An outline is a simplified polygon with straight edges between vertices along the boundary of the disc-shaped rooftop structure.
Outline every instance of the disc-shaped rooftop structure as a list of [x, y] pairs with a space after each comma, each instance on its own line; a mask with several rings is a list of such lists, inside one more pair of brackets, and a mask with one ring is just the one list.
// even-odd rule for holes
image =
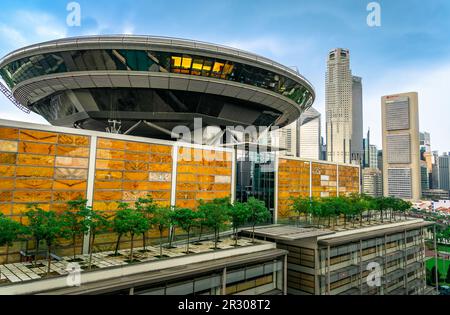
[[179, 125], [193, 127], [194, 117], [202, 118], [204, 125], [224, 127], [229, 126], [285, 126], [297, 120], [302, 112], [312, 106], [315, 96], [314, 87], [296, 71], [263, 57], [244, 51], [212, 44], [181, 39], [141, 36], [98, 36], [62, 39], [30, 46], [11, 53], [0, 60], [0, 74], [18, 101], [56, 126], [72, 127], [99, 131], [112, 130], [117, 123], [120, 127], [115, 130], [132, 135], [151, 137], [167, 137], [167, 132]]

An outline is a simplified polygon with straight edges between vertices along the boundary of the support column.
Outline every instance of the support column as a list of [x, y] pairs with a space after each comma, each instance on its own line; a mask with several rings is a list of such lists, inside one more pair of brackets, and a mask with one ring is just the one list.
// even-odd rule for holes
[[433, 227], [433, 237], [434, 241], [435, 257], [435, 270], [436, 288], [437, 292], [439, 292], [439, 287], [438, 270], [439, 266], [438, 265], [438, 250], [437, 245], [436, 228], [436, 223]]
[[[232, 157], [232, 169], [231, 188], [231, 203], [234, 203], [236, 199], [236, 192], [237, 172], [237, 149], [235, 148], [233, 148]], [[225, 151], [223, 155], [225, 156], [228, 154]]]
[[274, 164], [275, 162], [274, 182], [274, 203], [275, 207], [274, 212], [274, 224], [278, 224], [278, 219], [279, 197], [278, 199], [279, 191], [279, 153], [277, 152], [276, 151], [274, 160], [275, 159]]
[[287, 276], [288, 270], [288, 255], [285, 255], [284, 259], [284, 263], [283, 270], [284, 270], [283, 274], [284, 280], [283, 278], [284, 295], [287, 295], [288, 293], [288, 274]]
[[[87, 183], [87, 207], [93, 207], [94, 193], [95, 176], [96, 166], [96, 160], [97, 144], [98, 136], [91, 136], [90, 141], [90, 146], [89, 163]], [[83, 242], [83, 249], [82, 251], [83, 255], [87, 255], [89, 253], [90, 241], [90, 232], [84, 235]]]
[[331, 260], [330, 245], [328, 245], [327, 252], [327, 260], [328, 264], [327, 273], [327, 285], [328, 295], [331, 295]]
[[222, 281], [222, 295], [225, 296], [226, 296], [227, 279], [227, 270], [226, 266], [223, 270]]

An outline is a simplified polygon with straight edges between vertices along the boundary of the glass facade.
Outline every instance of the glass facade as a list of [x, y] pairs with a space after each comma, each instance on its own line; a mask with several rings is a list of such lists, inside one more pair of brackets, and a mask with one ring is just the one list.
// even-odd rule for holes
[[292, 100], [302, 107], [305, 108], [312, 104], [313, 97], [311, 92], [302, 84], [280, 74], [260, 68], [232, 61], [209, 57], [176, 53], [139, 50], [107, 49], [100, 50], [81, 50], [49, 53], [36, 55], [13, 61], [0, 70], [0, 74], [11, 89], [23, 81], [45, 75], [61, 73], [84, 71], [131, 71], [175, 73], [188, 75], [208, 77], [242, 83], [271, 91], [284, 96]]

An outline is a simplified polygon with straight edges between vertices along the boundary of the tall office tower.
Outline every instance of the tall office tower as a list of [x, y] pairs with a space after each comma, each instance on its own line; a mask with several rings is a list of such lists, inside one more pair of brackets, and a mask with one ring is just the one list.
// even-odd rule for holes
[[363, 149], [363, 102], [362, 81], [362, 77], [352, 76], [352, 122], [351, 159], [353, 161], [359, 161], [360, 165], [364, 154]]
[[297, 122], [297, 156], [301, 158], [317, 160], [321, 160], [321, 115], [318, 111], [313, 108], [311, 108], [302, 114]]
[[[382, 150], [378, 150], [377, 165], [378, 170], [382, 171], [381, 172], [381, 176], [382, 182], [383, 183], [383, 175], [384, 171], [383, 164], [383, 152]], [[381, 186], [382, 191], [382, 195], [384, 195], [384, 186], [382, 183], [382, 188]]]
[[420, 148], [425, 150], [422, 151], [424, 152], [431, 153], [431, 138], [430, 133], [426, 132], [421, 132], [420, 135]]
[[326, 79], [326, 126], [327, 148], [327, 160], [332, 162], [349, 163], [355, 160], [359, 161], [362, 154], [362, 89], [361, 78], [357, 77], [352, 77], [350, 66], [350, 54], [348, 50], [339, 48], [331, 51], [328, 56]]
[[432, 173], [431, 188], [434, 189], [440, 189], [440, 183], [439, 164], [439, 152], [437, 151], [433, 151], [432, 154]]
[[280, 151], [280, 155], [285, 156], [290, 156], [294, 157], [297, 156], [297, 122], [295, 122], [283, 128], [276, 131], [275, 130], [275, 134], [279, 137], [278, 142], [279, 140], [279, 147], [287, 150]]
[[367, 168], [370, 167], [369, 162], [370, 164], [369, 158], [370, 160], [370, 128], [367, 133], [367, 137], [363, 139], [363, 157], [362, 166], [363, 168]]
[[383, 169], [384, 196], [392, 196], [415, 201], [421, 198], [420, 144], [419, 137], [418, 96], [416, 92], [381, 97], [382, 98]]
[[450, 190], [450, 167], [449, 169], [450, 162], [450, 158], [449, 154], [445, 153], [443, 155], [439, 157], [439, 173], [440, 189], [445, 190]]
[[362, 170], [362, 189], [364, 194], [374, 197], [379, 197], [383, 195], [382, 182], [382, 175], [381, 171], [376, 168], [367, 168]]
[[378, 148], [374, 145], [370, 145], [369, 148], [369, 167], [372, 168], [378, 169]]
[[325, 161], [327, 161], [327, 146], [325, 142], [324, 137], [321, 137], [321, 145], [320, 160]]
[[422, 192], [430, 189], [429, 176], [429, 175], [426, 162], [424, 161], [420, 161], [421, 180], [421, 184]]

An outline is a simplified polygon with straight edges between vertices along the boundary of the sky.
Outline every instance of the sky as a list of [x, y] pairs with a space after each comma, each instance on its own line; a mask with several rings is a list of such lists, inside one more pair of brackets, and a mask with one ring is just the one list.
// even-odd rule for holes
[[[369, 0], [206, 0], [137, 0], [131, 1], [115, 0], [77, 1], [81, 8], [81, 25], [77, 28], [66, 24], [68, 0], [2, 0], [2, 9], [0, 13], [0, 56], [27, 45], [49, 40], [80, 35], [118, 34], [153, 35], [193, 39], [226, 45], [250, 51], [272, 59], [290, 67], [296, 67], [315, 87], [317, 97], [314, 107], [324, 115], [326, 59], [329, 50], [337, 47], [348, 48], [351, 53], [351, 66], [353, 74], [363, 78], [364, 130], [371, 129], [371, 142], [381, 148], [381, 96], [395, 93], [415, 91], [419, 92], [420, 129], [431, 133], [432, 149], [444, 152], [450, 151], [450, 0], [379, 0], [381, 11], [381, 26], [370, 28], [367, 22]], [[44, 119], [34, 114], [27, 115], [19, 111], [0, 94], [0, 118], [45, 123]]]

